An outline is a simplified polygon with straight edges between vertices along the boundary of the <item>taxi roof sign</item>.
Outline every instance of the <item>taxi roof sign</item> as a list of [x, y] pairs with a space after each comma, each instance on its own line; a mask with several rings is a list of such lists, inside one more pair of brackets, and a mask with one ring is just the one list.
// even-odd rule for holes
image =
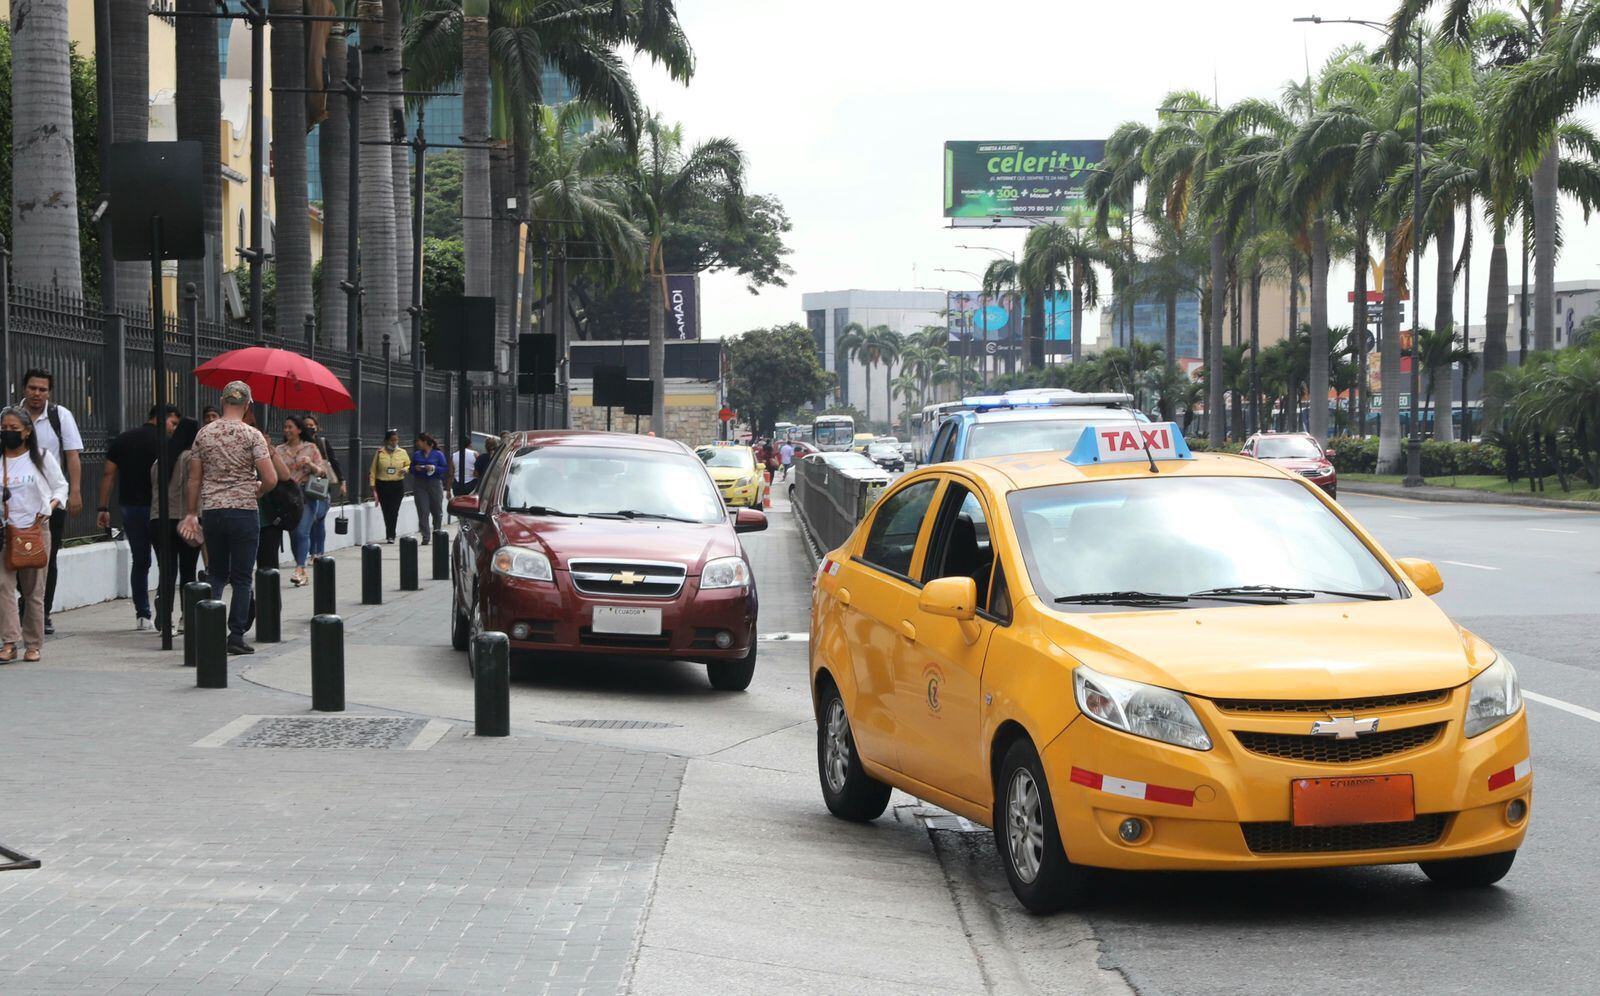
[[1193, 455], [1177, 424], [1172, 422], [1144, 423], [1123, 422], [1108, 424], [1098, 423], [1088, 428], [1080, 437], [1076, 446], [1064, 460], [1078, 466], [1118, 462], [1192, 459]]

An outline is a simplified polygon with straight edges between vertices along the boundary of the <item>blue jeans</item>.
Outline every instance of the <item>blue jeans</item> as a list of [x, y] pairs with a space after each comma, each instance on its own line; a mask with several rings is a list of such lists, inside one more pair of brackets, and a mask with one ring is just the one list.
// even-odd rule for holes
[[149, 597], [149, 573], [152, 563], [153, 538], [150, 519], [150, 506], [120, 505], [123, 522], [124, 535], [128, 542], [131, 555], [131, 563], [129, 576], [131, 595], [138, 618], [152, 618]]
[[213, 599], [221, 600], [225, 584], [233, 587], [228, 623], [230, 642], [244, 643], [244, 634], [249, 627], [253, 577], [260, 531], [257, 511], [253, 509], [214, 509], [203, 512], [202, 525], [207, 553], [207, 579], [211, 586]]
[[305, 497], [302, 516], [297, 526], [290, 532], [290, 545], [297, 567], [305, 568], [314, 523], [320, 523], [321, 518], [326, 513], [328, 505], [327, 501]]
[[[309, 532], [309, 553], [312, 558], [325, 553], [325, 538], [326, 532], [325, 517], [329, 509], [329, 502], [324, 500], [316, 500], [315, 509]], [[312, 510], [313, 502], [309, 499], [306, 506], [308, 511]]]

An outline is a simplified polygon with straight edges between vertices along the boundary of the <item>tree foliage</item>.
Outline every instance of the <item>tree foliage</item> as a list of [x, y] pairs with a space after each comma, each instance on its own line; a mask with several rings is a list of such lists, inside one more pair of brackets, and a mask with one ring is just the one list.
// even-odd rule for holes
[[797, 322], [774, 327], [753, 329], [723, 341], [728, 360], [727, 402], [743, 420], [751, 425], [757, 436], [768, 434], [779, 417], [834, 389], [834, 374], [823, 371], [817, 360], [815, 344], [809, 329]]

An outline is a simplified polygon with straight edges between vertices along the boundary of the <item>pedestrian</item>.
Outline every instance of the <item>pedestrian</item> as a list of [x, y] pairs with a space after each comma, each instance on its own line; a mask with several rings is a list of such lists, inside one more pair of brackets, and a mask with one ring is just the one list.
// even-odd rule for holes
[[451, 491], [453, 495], [458, 496], [470, 494], [475, 490], [477, 481], [476, 470], [478, 455], [471, 447], [470, 437], [463, 437], [461, 443], [452, 460]]
[[[193, 418], [183, 418], [177, 422], [166, 442], [169, 454], [167, 478], [164, 483], [168, 493], [168, 513], [165, 521], [160, 518], [159, 489], [162, 485], [159, 462], [152, 463], [149, 473], [152, 501], [149, 514], [153, 535], [158, 544], [164, 541], [169, 551], [167, 563], [158, 564], [159, 575], [156, 628], [165, 631], [177, 587], [195, 581], [201, 547], [181, 536], [177, 527], [184, 516], [185, 498], [194, 441], [201, 427]], [[176, 628], [181, 632], [186, 621], [181, 621]]]
[[208, 425], [220, 418], [220, 412], [214, 405], [206, 405], [202, 410], [202, 425]]
[[[44, 638], [45, 593], [48, 563], [51, 547], [49, 524], [55, 511], [68, 499], [69, 486], [53, 453], [40, 448], [32, 417], [22, 407], [8, 407], [0, 411], [0, 514], [4, 517], [5, 553], [0, 558], [0, 647], [0, 665], [15, 660], [17, 642], [25, 644], [24, 661], [39, 662]], [[18, 606], [19, 594], [27, 608]]]
[[30, 369], [24, 375], [24, 407], [33, 422], [33, 431], [39, 450], [54, 455], [68, 482], [69, 494], [64, 506], [56, 509], [51, 515], [50, 529], [52, 546], [44, 596], [45, 635], [54, 635], [54, 628], [51, 616], [57, 584], [57, 568], [59, 552], [65, 535], [67, 516], [78, 514], [82, 507], [81, 480], [81, 457], [84, 446], [78, 425], [71, 411], [51, 402], [54, 376], [42, 369]]
[[186, 516], [179, 529], [187, 538], [203, 532], [208, 558], [208, 578], [214, 599], [220, 600], [225, 586], [232, 586], [227, 652], [233, 655], [254, 653], [243, 636], [250, 623], [253, 572], [260, 535], [258, 500], [278, 484], [278, 476], [267, 441], [259, 431], [244, 421], [252, 401], [250, 387], [242, 381], [232, 381], [222, 390], [222, 416], [200, 430], [194, 442], [185, 499]]
[[290, 531], [291, 550], [297, 567], [291, 578], [293, 587], [303, 587], [310, 582], [305, 570], [309, 549], [312, 523], [325, 515], [331, 493], [328, 472], [320, 450], [305, 434], [305, 425], [297, 416], [287, 416], [283, 428], [283, 442], [275, 448], [288, 471], [289, 477], [302, 490], [303, 506], [299, 522]]
[[151, 488], [151, 468], [156, 465], [163, 439], [179, 422], [178, 408], [169, 405], [164, 409], [152, 406], [146, 423], [117, 435], [107, 448], [99, 490], [96, 521], [99, 529], [109, 531], [111, 527], [110, 500], [115, 486], [123, 527], [130, 553], [129, 585], [136, 616], [135, 631], [147, 631], [153, 628], [149, 592], [149, 571], [151, 566], [154, 537], [151, 531], [153, 492]]
[[[330, 484], [336, 487], [341, 500], [348, 497], [348, 485], [334, 448], [320, 431], [320, 426], [315, 414], [308, 413], [301, 417], [307, 439], [316, 444], [330, 473]], [[327, 502], [321, 513], [311, 524], [309, 555], [314, 558], [326, 552], [325, 546]]]
[[783, 480], [788, 480], [790, 470], [793, 463], [794, 455], [794, 447], [790, 441], [785, 440], [780, 448], [781, 471]]
[[[257, 501], [259, 534], [257, 548], [256, 567], [263, 570], [279, 568], [286, 529], [279, 509], [274, 506], [270, 493], [264, 493]], [[278, 482], [289, 482], [289, 472], [276, 448], [269, 443], [268, 448]], [[252, 408], [246, 412], [242, 420], [250, 427], [260, 431]], [[291, 529], [297, 523], [302, 510], [298, 507], [293, 510], [293, 517], [288, 524]]]
[[442, 529], [443, 507], [443, 484], [448, 472], [448, 464], [435, 439], [429, 433], [419, 433], [415, 438], [415, 449], [411, 455], [411, 473], [413, 477], [413, 494], [422, 545], [430, 544], [432, 532]]
[[389, 429], [386, 433], [382, 447], [375, 453], [369, 472], [369, 483], [381, 508], [385, 525], [386, 543], [393, 544], [396, 538], [398, 514], [404, 496], [405, 478], [410, 466], [410, 457], [399, 445], [399, 434], [397, 429]]

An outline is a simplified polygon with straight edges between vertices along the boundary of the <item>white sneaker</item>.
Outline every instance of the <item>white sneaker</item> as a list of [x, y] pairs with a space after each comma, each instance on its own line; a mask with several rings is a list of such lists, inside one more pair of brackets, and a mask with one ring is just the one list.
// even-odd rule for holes
[[137, 617], [136, 630], [142, 632], [150, 631], [155, 628], [151, 619], [146, 617]]

